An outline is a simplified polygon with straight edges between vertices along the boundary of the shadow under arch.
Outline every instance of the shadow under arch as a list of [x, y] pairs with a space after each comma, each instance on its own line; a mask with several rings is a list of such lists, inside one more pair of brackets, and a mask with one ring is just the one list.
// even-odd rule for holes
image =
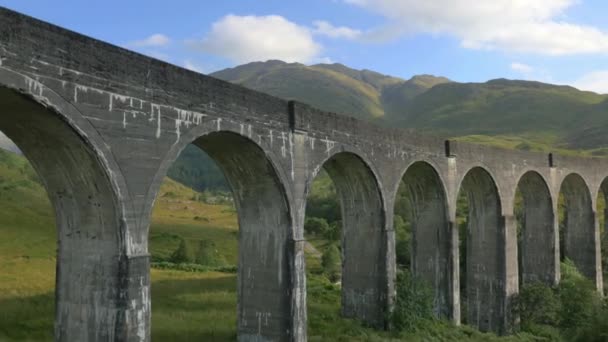
[[[388, 307], [388, 284], [389, 279], [386, 256], [387, 244], [386, 240], [384, 204], [377, 178], [369, 163], [360, 156], [352, 152], [338, 152], [324, 161], [322, 165], [335, 185], [337, 195], [339, 199], [342, 221], [342, 293], [341, 308], [342, 316], [348, 318], [355, 318], [377, 327], [384, 327], [386, 311]], [[313, 174], [306, 184], [308, 190], [316, 174]]]
[[[555, 252], [559, 246], [557, 246], [557, 232], [555, 228], [555, 217], [553, 209], [553, 202], [548, 185], [542, 176], [534, 171], [528, 171], [521, 176], [517, 185], [517, 190], [521, 194], [522, 210], [516, 214], [521, 230], [518, 236], [519, 280], [521, 284], [536, 282], [541, 282], [551, 286], [556, 285], [559, 278], [559, 260]], [[519, 200], [516, 195], [513, 201]], [[518, 204], [514, 203], [514, 209]]]
[[608, 233], [606, 229], [608, 220], [608, 209], [607, 205], [608, 201], [608, 177], [603, 179], [597, 192], [596, 210], [598, 221], [600, 245], [600, 255], [602, 274], [603, 292], [606, 296], [606, 292], [604, 280], [608, 274]]
[[396, 207], [394, 215], [407, 214], [410, 221], [411, 227], [411, 265], [412, 273], [424, 279], [434, 288], [434, 312], [439, 317], [448, 318], [452, 317], [452, 309], [450, 301], [451, 286], [450, 247], [451, 242], [450, 227], [448, 216], [446, 193], [444, 183], [435, 168], [426, 161], [417, 161], [410, 165], [402, 176], [399, 188], [396, 194], [397, 198], [404, 190], [406, 203], [400, 208], [399, 198], [395, 200]]
[[502, 217], [501, 202], [496, 184], [490, 173], [482, 167], [473, 167], [465, 175], [461, 183], [459, 193], [464, 192], [468, 201], [468, 214], [466, 220], [466, 232], [464, 238], [466, 242], [466, 251], [460, 251], [461, 257], [465, 257], [465, 266], [461, 265], [461, 277], [464, 281], [464, 291], [461, 290], [461, 306], [467, 311], [461, 315], [467, 323], [484, 331], [491, 331], [500, 332], [503, 328], [503, 322], [505, 318], [505, 311], [503, 307], [505, 283], [502, 264], [504, 248], [503, 241], [501, 234], [504, 228], [504, 221]]
[[[191, 143], [207, 154], [217, 165], [222, 172], [232, 192], [237, 212], [239, 226], [238, 239], [237, 304], [237, 332], [239, 340], [288, 340], [294, 333], [294, 321], [292, 317], [293, 297], [292, 283], [293, 245], [292, 217], [285, 187], [277, 169], [263, 148], [252, 140], [234, 131], [203, 131]], [[171, 156], [165, 160], [165, 164], [159, 172], [153, 193], [157, 194], [162, 180], [171, 164], [187, 144], [184, 139], [184, 145]]]
[[[110, 340], [117, 332], [135, 335], [135, 330], [141, 325], [145, 326], [149, 310], [149, 303], [142, 301], [131, 308], [127, 303], [132, 299], [126, 282], [133, 280], [139, 283], [139, 279], [129, 279], [128, 268], [137, 266], [126, 256], [127, 248], [124, 238], [126, 229], [117, 194], [109, 175], [109, 166], [100, 157], [99, 150], [88, 138], [80, 134], [79, 127], [72, 126], [72, 121], [59, 112], [39, 103], [38, 98], [6, 87], [0, 87], [0, 130], [16, 144], [35, 169], [42, 181], [55, 212], [58, 244], [56, 275], [55, 308], [55, 341]], [[39, 85], [40, 95], [47, 89]]]
[[599, 253], [599, 232], [595, 218], [590, 191], [584, 179], [579, 175], [575, 173], [571, 173], [564, 178], [560, 187], [560, 195], [563, 195], [564, 214], [563, 222], [560, 222], [560, 248], [562, 258], [570, 258], [582, 274], [594, 281], [599, 290], [602, 284], [601, 269], [601, 265]]

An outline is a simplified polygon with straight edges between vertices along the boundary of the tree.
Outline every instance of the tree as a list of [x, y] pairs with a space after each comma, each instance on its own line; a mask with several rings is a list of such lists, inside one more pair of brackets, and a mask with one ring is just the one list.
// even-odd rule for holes
[[433, 292], [430, 286], [420, 278], [416, 278], [407, 270], [402, 272], [398, 272], [396, 285], [397, 289], [397, 294], [395, 301], [394, 308], [390, 315], [391, 325], [398, 331], [410, 331], [414, 330], [426, 321], [433, 320]]
[[341, 254], [339, 248], [334, 244], [330, 244], [325, 250], [322, 256], [322, 260], [321, 260], [323, 271], [327, 276], [330, 281], [335, 282], [339, 281], [341, 278]]
[[180, 243], [178, 247], [174, 252], [171, 257], [171, 261], [174, 263], [192, 263], [194, 260], [194, 256], [189, 245], [186, 241], [185, 239], [181, 238]]
[[225, 265], [225, 260], [217, 251], [213, 242], [208, 240], [200, 240], [199, 243], [197, 252], [195, 258], [196, 263], [201, 265], [214, 267], [219, 266]]
[[323, 235], [327, 232], [326, 231], [330, 229], [329, 225], [325, 219], [324, 218], [312, 217], [307, 217], [305, 221], [305, 223], [304, 228], [306, 233], [314, 235]]
[[343, 221], [340, 220], [333, 222], [329, 225], [329, 227], [325, 232], [323, 235], [325, 239], [329, 240], [331, 242], [337, 242], [339, 241], [341, 237], [342, 227], [342, 222]]

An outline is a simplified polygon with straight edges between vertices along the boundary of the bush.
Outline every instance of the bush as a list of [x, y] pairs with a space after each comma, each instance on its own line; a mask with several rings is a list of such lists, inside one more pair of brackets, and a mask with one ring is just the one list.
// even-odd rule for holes
[[227, 261], [219, 253], [215, 248], [215, 244], [211, 241], [205, 240], [201, 240], [199, 243], [198, 250], [196, 254], [195, 259], [196, 263], [205, 266], [215, 267], [225, 265]]
[[567, 260], [561, 264], [562, 278], [558, 288], [558, 295], [561, 302], [560, 319], [560, 327], [565, 330], [571, 330], [586, 325], [591, 319], [600, 303], [600, 299], [593, 283], [578, 272], [572, 261]]
[[393, 328], [398, 331], [414, 331], [424, 323], [433, 319], [433, 291], [424, 281], [412, 275], [408, 270], [397, 273], [397, 294], [394, 307], [389, 319]]
[[338, 248], [335, 244], [332, 244], [327, 247], [322, 256], [321, 264], [322, 264], [323, 271], [328, 278], [332, 282], [338, 282], [341, 278], [341, 254]]
[[411, 236], [409, 224], [399, 215], [394, 215], [394, 227], [396, 235], [396, 245], [395, 249], [396, 257], [396, 263], [400, 268], [409, 269], [411, 264], [411, 252], [410, 250]]
[[343, 221], [340, 220], [333, 222], [329, 225], [329, 227], [325, 232], [323, 235], [325, 239], [335, 242], [340, 241], [341, 237], [342, 229], [342, 222]]
[[190, 263], [194, 262], [194, 255], [189, 245], [186, 240], [182, 238], [178, 247], [174, 252], [171, 257], [171, 262], [176, 263]]
[[561, 309], [561, 304], [560, 300], [552, 288], [542, 283], [531, 283], [523, 286], [515, 302], [521, 321], [522, 330], [531, 332], [532, 328], [539, 330], [538, 325], [547, 325], [558, 326]]
[[305, 221], [304, 228], [305, 232], [309, 234], [316, 235], [325, 235], [326, 231], [330, 229], [329, 225], [324, 218], [312, 217], [307, 217]]

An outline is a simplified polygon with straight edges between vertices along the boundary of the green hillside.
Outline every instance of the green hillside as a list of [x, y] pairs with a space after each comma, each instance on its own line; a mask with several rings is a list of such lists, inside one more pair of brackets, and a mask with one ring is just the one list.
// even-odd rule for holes
[[295, 63], [289, 64], [278, 61], [252, 63], [216, 72], [213, 76], [280, 97], [302, 101], [324, 110], [336, 112], [387, 125], [415, 129], [451, 137], [476, 136], [508, 136], [510, 140], [521, 139], [520, 143], [532, 143], [547, 149], [558, 148], [580, 150], [592, 150], [608, 146], [608, 137], [603, 133], [608, 127], [608, 96], [578, 90], [572, 87], [547, 84], [538, 82], [497, 79], [482, 83], [464, 83], [452, 82], [446, 78], [427, 75], [419, 75], [407, 80], [380, 74], [369, 70], [355, 70], [340, 64], [321, 64], [309, 66]]
[[428, 75], [415, 78], [409, 81], [368, 70], [355, 70], [340, 64], [320, 64], [309, 66], [297, 63], [286, 63], [279, 61], [268, 61], [251, 63], [213, 73], [212, 76], [280, 97], [288, 99], [292, 99], [311, 104], [324, 110], [341, 113], [345, 113], [361, 119], [376, 119], [389, 115], [394, 115], [391, 111], [395, 105], [404, 102], [435, 85], [450, 81], [444, 78], [438, 78]]

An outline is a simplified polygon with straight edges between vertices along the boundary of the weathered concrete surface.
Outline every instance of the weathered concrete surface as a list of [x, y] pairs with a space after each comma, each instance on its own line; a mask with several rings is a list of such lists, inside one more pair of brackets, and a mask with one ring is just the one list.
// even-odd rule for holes
[[519, 261], [521, 278], [519, 282], [524, 283], [542, 282], [551, 286], [556, 285], [559, 280], [559, 261], [555, 254], [554, 250], [560, 247], [555, 245], [557, 230], [556, 232], [555, 218], [549, 189], [541, 176], [533, 170], [523, 175], [518, 184], [523, 200], [523, 209], [520, 235], [519, 240]]
[[[380, 128], [357, 120], [268, 96], [161, 62], [0, 8], [0, 128], [17, 143], [35, 166], [45, 184], [56, 211], [59, 230], [56, 333], [57, 341], [149, 341], [150, 325], [148, 231], [154, 199], [170, 165], [188, 144], [194, 143], [214, 158], [225, 172], [237, 201], [240, 229], [238, 333], [241, 341], [306, 341], [306, 288], [303, 229], [306, 195], [317, 172], [325, 166], [338, 187], [344, 220], [344, 276], [343, 313], [381, 327], [393, 303], [395, 270], [395, 234], [392, 227], [395, 197], [402, 180], [409, 186], [415, 214], [414, 270], [435, 286], [437, 312], [460, 322], [459, 253], [469, 256], [467, 275], [468, 320], [481, 328], [508, 334], [516, 319], [509, 317], [511, 298], [517, 293], [519, 280], [542, 279], [549, 282], [559, 280], [560, 239], [556, 216], [560, 190], [567, 198], [566, 254], [601, 288], [599, 232], [595, 212], [597, 195], [608, 173], [607, 159], [577, 158], [498, 149], [421, 136], [408, 131]], [[460, 251], [455, 202], [461, 189], [468, 194], [471, 204], [468, 251]], [[522, 270], [518, 269], [517, 233], [513, 202], [518, 184], [526, 199], [526, 242], [522, 244]], [[534, 254], [526, 244], [547, 239]]]

